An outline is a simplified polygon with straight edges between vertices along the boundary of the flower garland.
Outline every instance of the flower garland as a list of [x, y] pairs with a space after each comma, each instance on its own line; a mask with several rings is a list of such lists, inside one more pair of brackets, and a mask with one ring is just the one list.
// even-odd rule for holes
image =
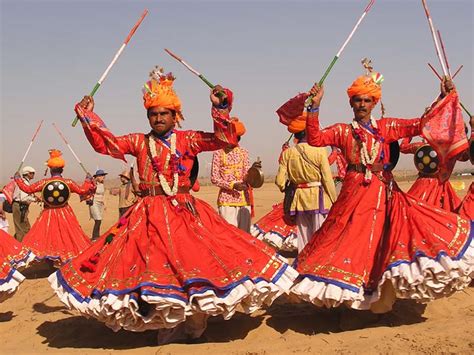
[[165, 165], [168, 164], [170, 165], [173, 176], [173, 186], [171, 187], [163, 174], [163, 170], [161, 165], [159, 159], [156, 148], [156, 140], [151, 134], [149, 141], [149, 147], [152, 159], [153, 168], [157, 171], [160, 184], [163, 190], [167, 196], [172, 197], [176, 195], [178, 191], [179, 174], [178, 163], [178, 158], [176, 152], [176, 134], [173, 132], [170, 137], [170, 154], [167, 154]]
[[365, 135], [362, 129], [357, 121], [353, 120], [351, 124], [354, 132], [355, 138], [361, 143], [361, 147], [360, 154], [361, 162], [366, 168], [364, 179], [364, 184], [367, 185], [371, 183], [372, 177], [372, 166], [378, 156], [378, 152], [383, 138], [380, 134], [377, 125], [376, 121], [371, 115], [370, 122], [373, 128], [375, 139], [375, 143], [372, 145], [370, 155], [367, 148], [367, 140]]
[[99, 263], [101, 254], [103, 253], [107, 246], [109, 244], [113, 241], [114, 237], [119, 233], [120, 229], [128, 223], [128, 217], [121, 217], [118, 222], [116, 226], [114, 226], [110, 229], [109, 233], [105, 239], [104, 238], [104, 243], [100, 250], [98, 251], [88, 259], [83, 261], [80, 266], [80, 270], [83, 272], [92, 273], [96, 272], [97, 268], [97, 264]]

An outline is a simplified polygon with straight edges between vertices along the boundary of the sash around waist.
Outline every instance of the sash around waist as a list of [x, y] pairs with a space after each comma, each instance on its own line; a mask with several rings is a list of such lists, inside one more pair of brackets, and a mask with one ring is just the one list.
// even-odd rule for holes
[[322, 186], [322, 185], [320, 181], [313, 181], [315, 182], [310, 182], [298, 184], [297, 183], [296, 188], [302, 189], [307, 188], [318, 187]]

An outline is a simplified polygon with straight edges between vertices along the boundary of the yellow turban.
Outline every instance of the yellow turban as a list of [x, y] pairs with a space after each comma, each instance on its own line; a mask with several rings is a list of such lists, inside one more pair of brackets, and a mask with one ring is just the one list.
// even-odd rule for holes
[[175, 79], [171, 73], [162, 76], [158, 79], [154, 77], [144, 85], [145, 87], [143, 98], [144, 102], [144, 106], [146, 109], [157, 106], [176, 111], [178, 121], [183, 119], [181, 111], [181, 102], [173, 88], [173, 83]]
[[49, 168], [63, 168], [65, 165], [65, 161], [62, 157], [62, 154], [60, 150], [54, 149], [50, 149], [52, 150], [49, 150], [50, 157], [47, 161], [46, 163]]
[[359, 95], [367, 95], [373, 97], [376, 104], [380, 100], [382, 92], [381, 93], [381, 88], [380, 84], [383, 80], [383, 76], [378, 73], [373, 73], [369, 76], [361, 76], [357, 78], [347, 90], [347, 93], [350, 99], [351, 97]]

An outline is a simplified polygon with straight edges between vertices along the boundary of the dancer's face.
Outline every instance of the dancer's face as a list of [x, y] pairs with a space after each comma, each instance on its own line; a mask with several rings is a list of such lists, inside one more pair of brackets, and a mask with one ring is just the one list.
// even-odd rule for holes
[[172, 128], [173, 129], [176, 123], [176, 112], [159, 106], [155, 106], [148, 109], [147, 114], [150, 126], [154, 133], [159, 136], [162, 136], [169, 132]]
[[372, 96], [366, 95], [354, 95], [350, 100], [350, 104], [353, 110], [355, 119], [360, 120], [369, 119], [371, 115], [371, 112], [375, 105], [375, 102]]

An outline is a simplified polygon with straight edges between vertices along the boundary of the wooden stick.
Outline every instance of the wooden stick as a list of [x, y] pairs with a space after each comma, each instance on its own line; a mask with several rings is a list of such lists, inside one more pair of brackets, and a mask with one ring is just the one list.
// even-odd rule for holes
[[439, 30], [437, 30], [437, 33], [441, 47], [444, 60], [444, 61], [446, 64], [447, 71], [449, 76], [451, 77], [449, 62], [448, 61], [446, 52], [444, 44], [442, 40], [441, 34]]
[[[346, 39], [337, 53], [334, 57], [321, 78], [318, 83], [319, 86], [323, 85], [324, 82], [328, 75], [339, 58], [347, 45], [352, 38], [354, 34], [358, 28], [360, 24], [367, 14], [375, 2], [375, 0], [370, 0], [363, 13], [360, 17], [347, 38]], [[309, 107], [312, 102], [313, 95], [309, 95], [305, 102], [305, 107]]]
[[67, 140], [59, 129], [55, 124], [56, 123], [52, 123], [53, 126], [56, 130], [60, 136], [71, 152], [83, 170], [86, 174], [90, 174], [89, 173], [79, 158], [74, 151], [70, 145]]
[[[100, 78], [95, 85], [90, 94], [90, 96], [94, 96], [97, 91], [103, 82], [106, 78], [109, 72], [120, 56], [128, 43], [148, 13], [148, 9], [145, 9], [140, 18], [135, 24], [129, 33], [125, 40], [104, 72]], [[72, 123], [72, 126], [75, 127], [78, 121], [78, 117], [76, 116]]]
[[463, 65], [461, 65], [456, 71], [453, 75], [452, 79], [454, 79], [461, 70], [463, 67]]
[[437, 37], [435, 31], [434, 25], [430, 15], [426, 0], [421, 0], [423, 5], [428, 22], [429, 26], [431, 32], [435, 47], [436, 53], [441, 65], [443, 73], [446, 77], [448, 74], [446, 64], [445, 64], [441, 55], [441, 52]]
[[433, 66], [429, 63], [428, 64], [428, 65], [434, 73], [439, 79], [441, 82], [442, 80], [442, 78]]
[[33, 136], [25, 153], [19, 166], [17, 170], [17, 172], [20, 172], [21, 169], [31, 148], [40, 129], [43, 123], [43, 120], [41, 120], [36, 130], [35, 131]]

